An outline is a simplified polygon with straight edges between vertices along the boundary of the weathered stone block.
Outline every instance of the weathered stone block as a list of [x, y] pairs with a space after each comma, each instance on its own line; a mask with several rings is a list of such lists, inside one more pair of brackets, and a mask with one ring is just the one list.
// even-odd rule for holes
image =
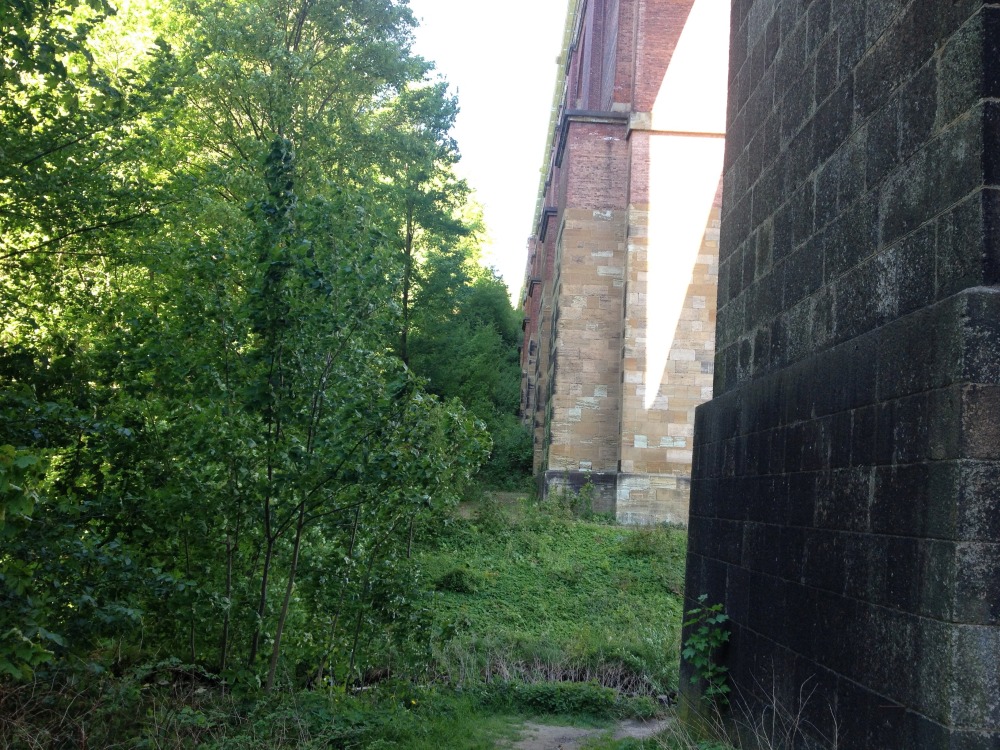
[[[952, 750], [998, 750], [1000, 747], [1000, 732], [991, 732], [985, 733], [974, 731], [956, 731], [951, 735], [949, 748]], [[934, 745], [923, 745], [929, 747]]]
[[1000, 661], [1000, 629], [995, 627], [975, 626], [961, 626], [955, 628], [951, 699], [952, 721], [959, 727], [975, 727], [992, 732], [1000, 731], [1000, 672], [995, 668]]
[[1000, 384], [1000, 294], [993, 290], [977, 290], [976, 293], [963, 295], [955, 312], [960, 316], [962, 340], [961, 369], [962, 378], [971, 382], [985, 384]]
[[795, 526], [809, 527], [813, 526], [817, 495], [824, 493], [826, 479], [825, 475], [818, 473], [810, 473], [796, 472], [787, 475], [788, 489], [786, 519], [788, 524]]
[[834, 592], [842, 592], [844, 583], [845, 557], [844, 552], [846, 536], [837, 531], [817, 529], [806, 533], [802, 581], [809, 586]]
[[923, 531], [926, 514], [926, 509], [929, 504], [929, 469], [924, 463], [904, 466], [886, 466], [875, 469], [870, 511], [871, 515], [871, 529], [877, 533], [915, 535]]
[[956, 564], [955, 543], [947, 541], [933, 540], [922, 540], [920, 546], [920, 576], [921, 584], [919, 614], [932, 618], [943, 623], [951, 619], [954, 609], [953, 593], [956, 580]]
[[955, 566], [956, 574], [954, 585], [955, 596], [954, 617], [961, 622], [988, 625], [1000, 625], [1000, 542], [964, 542], [957, 545]]
[[962, 390], [962, 452], [965, 457], [976, 459], [1000, 459], [1000, 386], [991, 386], [969, 385]]
[[963, 461], [956, 467], [958, 487], [955, 517], [955, 533], [957, 538], [973, 541], [1000, 540], [1000, 464], [992, 462]]
[[780, 556], [776, 551], [780, 549], [781, 535], [781, 527], [773, 524], [753, 523], [746, 523], [743, 529], [742, 556], [741, 567], [771, 575], [777, 575], [780, 567]]
[[950, 122], [967, 111], [977, 102], [983, 91], [983, 16], [978, 16], [971, 19], [949, 39], [943, 50], [938, 63], [941, 85], [938, 91], [936, 114], [939, 127]]
[[937, 100], [938, 83], [937, 68], [933, 60], [926, 63], [899, 91], [899, 155], [901, 159], [907, 159], [931, 138], [935, 124], [935, 108], [929, 104]]
[[818, 528], [848, 530], [864, 530], [868, 528], [870, 521], [869, 517], [873, 487], [873, 473], [870, 467], [835, 469], [830, 473], [830, 491], [829, 496], [817, 500], [814, 522]]

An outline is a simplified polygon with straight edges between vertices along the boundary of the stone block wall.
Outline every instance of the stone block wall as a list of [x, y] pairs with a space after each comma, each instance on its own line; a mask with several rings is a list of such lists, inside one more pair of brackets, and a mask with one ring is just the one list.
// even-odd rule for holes
[[551, 341], [552, 385], [547, 470], [617, 471], [618, 435], [620, 392], [618, 353], [621, 347], [620, 314], [623, 290], [625, 217], [623, 211], [583, 209], [567, 209], [558, 243], [557, 300], [554, 316], [556, 323]]
[[979, 0], [736, 0], [733, 5], [728, 126], [720, 255], [715, 395], [697, 414], [686, 594], [692, 607], [700, 593], [724, 604], [732, 619], [732, 642], [724, 657], [742, 700], [756, 706], [775, 698], [804, 719], [803, 727], [817, 745], [845, 748], [1000, 748], [1000, 401], [1000, 116], [1000, 5]]
[[[624, 318], [620, 444], [620, 476], [616, 495], [619, 520], [641, 523], [656, 519], [686, 524], [696, 408], [712, 396], [718, 252], [719, 208], [713, 208], [697, 256], [682, 265], [687, 282], [676, 318], [656, 312], [656, 295], [670, 294], [666, 277], [677, 272], [668, 265], [650, 263], [649, 252], [670, 253], [669, 238], [649, 237], [651, 206], [630, 207], [627, 261], [627, 289]], [[661, 318], [667, 318], [674, 331], [667, 331]]]

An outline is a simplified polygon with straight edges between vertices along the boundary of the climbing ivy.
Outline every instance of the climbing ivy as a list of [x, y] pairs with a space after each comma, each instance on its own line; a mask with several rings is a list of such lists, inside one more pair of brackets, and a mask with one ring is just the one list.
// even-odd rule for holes
[[730, 688], [728, 681], [728, 668], [719, 662], [721, 648], [729, 641], [730, 633], [726, 625], [730, 618], [724, 613], [722, 603], [707, 605], [707, 595], [703, 594], [698, 597], [698, 606], [687, 611], [683, 625], [688, 635], [683, 643], [682, 658], [690, 664], [693, 670], [690, 680], [692, 684], [704, 683], [702, 698], [718, 705], [728, 705], [728, 695]]

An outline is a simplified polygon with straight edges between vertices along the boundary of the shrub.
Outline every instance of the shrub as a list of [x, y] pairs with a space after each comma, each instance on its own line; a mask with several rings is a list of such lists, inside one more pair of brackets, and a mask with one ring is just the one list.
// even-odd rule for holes
[[580, 714], [600, 718], [611, 718], [618, 714], [620, 702], [616, 691], [593, 682], [493, 682], [480, 689], [479, 694], [482, 703], [497, 709], [511, 709], [546, 714]]
[[642, 558], [652, 558], [661, 560], [682, 559], [685, 553], [686, 536], [663, 525], [648, 525], [635, 528], [631, 534], [627, 536], [623, 542], [623, 552], [631, 557]]
[[467, 566], [462, 566], [451, 569], [439, 577], [435, 583], [435, 590], [461, 594], [473, 594], [477, 592], [483, 583], [483, 576]]

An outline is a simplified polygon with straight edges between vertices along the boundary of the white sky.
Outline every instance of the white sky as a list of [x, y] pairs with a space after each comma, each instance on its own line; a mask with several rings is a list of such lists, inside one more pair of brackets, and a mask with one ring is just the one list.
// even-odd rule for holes
[[526, 241], [530, 234], [545, 144], [567, 6], [567, 0], [410, 0], [410, 7], [421, 25], [416, 34], [415, 52], [434, 62], [458, 95], [460, 110], [454, 133], [463, 157], [456, 171], [469, 182], [483, 208], [492, 245], [486, 248], [484, 262], [497, 268], [515, 297], [520, 291], [526, 260]]

